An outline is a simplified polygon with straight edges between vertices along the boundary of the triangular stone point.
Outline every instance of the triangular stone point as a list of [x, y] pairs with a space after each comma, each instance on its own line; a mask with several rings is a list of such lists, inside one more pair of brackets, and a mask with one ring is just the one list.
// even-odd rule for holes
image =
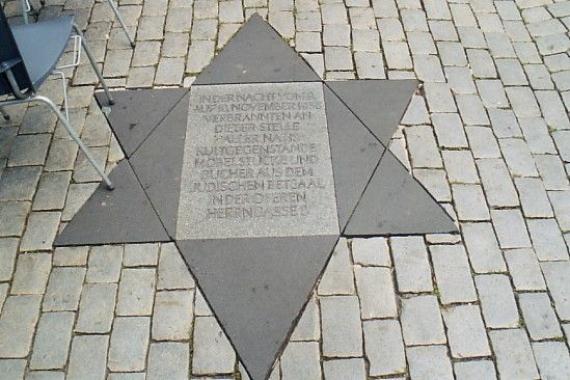
[[329, 81], [325, 83], [369, 129], [385, 146], [389, 145], [391, 138], [395, 132], [411, 100], [412, 96], [420, 83], [414, 79], [406, 79], [404, 80], [361, 80]]
[[204, 68], [193, 83], [193, 85], [230, 84], [311, 81], [321, 81], [320, 77], [313, 70], [282, 38], [260, 15], [254, 14], [229, 41], [226, 45], [208, 66]]
[[179, 249], [219, 322], [235, 349], [252, 380], [266, 380], [277, 358], [284, 346], [302, 309], [306, 304], [317, 281], [325, 267], [339, 237], [337, 235], [272, 238], [193, 240], [176, 241]]
[[56, 239], [54, 246], [91, 245], [97, 245], [117, 243], [133, 243], [162, 242], [170, 240], [159, 219], [147, 198], [128, 161], [123, 159], [109, 175], [116, 188], [111, 191], [107, 189], [104, 183], [100, 185]]
[[348, 220], [365, 188], [385, 149], [363, 124], [346, 107], [328, 87], [324, 86], [324, 97], [327, 117], [327, 121], [335, 186], [339, 224], [342, 231]]
[[391, 235], [408, 235], [434, 233], [453, 233], [458, 232], [457, 227], [452, 219], [447, 213], [418, 181], [412, 177], [406, 169], [388, 149], [381, 160], [381, 161], [349, 221], [342, 235], [349, 237]]
[[103, 92], [97, 92], [95, 96], [100, 107], [109, 107], [109, 112], [105, 113], [110, 126], [126, 156], [130, 157], [160, 122], [173, 108], [188, 91], [188, 88], [172, 88], [168, 89], [141, 89], [133, 90], [113, 91], [114, 105], [108, 106], [108, 100]]

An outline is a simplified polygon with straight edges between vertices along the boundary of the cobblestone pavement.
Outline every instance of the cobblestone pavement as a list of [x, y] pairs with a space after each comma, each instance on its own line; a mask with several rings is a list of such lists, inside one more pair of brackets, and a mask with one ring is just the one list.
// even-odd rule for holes
[[[38, 16], [42, 19], [74, 11], [111, 85], [120, 88], [187, 86], [251, 13], [260, 12], [327, 79], [366, 78], [419, 78], [425, 85], [414, 97], [391, 147], [430, 191], [459, 220], [461, 235], [342, 240], [271, 378], [340, 380], [373, 378], [410, 379], [570, 379], [570, 263], [567, 245], [570, 241], [570, 122], [567, 114], [570, 107], [570, 2], [545, 0], [492, 1], [488, 0], [242, 0], [121, 0], [120, 9], [137, 41], [136, 50], [131, 50], [108, 5], [90, 0], [49, 0]], [[38, 106], [11, 108], [12, 123], [0, 123], [0, 378], [5, 379], [145, 379], [243, 379], [247, 378], [173, 245], [159, 244], [51, 249], [53, 237], [97, 186], [98, 177], [50, 113]], [[86, 63], [68, 73], [73, 122], [98, 159], [111, 167], [123, 156], [93, 98], [95, 77]], [[49, 81], [43, 91], [61, 102], [59, 82]], [[5, 11], [13, 16], [18, 12], [19, 1], [8, 0]]]

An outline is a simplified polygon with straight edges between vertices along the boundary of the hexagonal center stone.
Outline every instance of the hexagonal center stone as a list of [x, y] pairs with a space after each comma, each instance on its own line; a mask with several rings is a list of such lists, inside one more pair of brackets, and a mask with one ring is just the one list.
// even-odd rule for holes
[[192, 87], [181, 184], [176, 239], [212, 239], [250, 237], [272, 237], [322, 235], [333, 235], [339, 233], [333, 176], [322, 83], [270, 83], [204, 86]]

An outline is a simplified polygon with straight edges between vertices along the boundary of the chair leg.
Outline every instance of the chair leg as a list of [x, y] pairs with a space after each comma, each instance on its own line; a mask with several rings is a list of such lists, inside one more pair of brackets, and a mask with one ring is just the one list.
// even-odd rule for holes
[[29, 20], [28, 17], [29, 5], [28, 0], [21, 0], [22, 14], [23, 19], [25, 24], [28, 24]]
[[10, 120], [10, 116], [5, 110], [3, 107], [0, 107], [0, 114], [4, 117], [2, 118], [6, 121], [9, 121]]
[[69, 122], [54, 103], [48, 98], [44, 96], [35, 96], [32, 100], [41, 102], [49, 106], [53, 112], [57, 115], [58, 119], [62, 122], [65, 128], [69, 134], [83, 152], [90, 163], [95, 169], [102, 178], [106, 184], [109, 190], [113, 190], [114, 186], [106, 174], [103, 168], [97, 163], [92, 155], [90, 150], [85, 146], [79, 137], [77, 133], [71, 126]]
[[97, 64], [83, 35], [80, 29], [74, 23], [73, 27], [77, 35], [81, 36], [81, 43], [84, 50], [90, 62], [92, 67], [98, 78], [101, 84], [108, 99], [110, 105], [114, 104], [114, 101], [112, 97], [105, 81], [103, 77], [101, 72], [97, 66]]
[[123, 18], [118, 9], [117, 6], [113, 0], [107, 0], [108, 3], [114, 13], [120, 24], [132, 48], [136, 47], [135, 46], [135, 43], [129, 33]]

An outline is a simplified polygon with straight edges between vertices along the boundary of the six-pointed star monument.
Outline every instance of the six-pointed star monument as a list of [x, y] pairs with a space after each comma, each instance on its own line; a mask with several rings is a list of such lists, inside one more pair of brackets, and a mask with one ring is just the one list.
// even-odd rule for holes
[[359, 237], [454, 232], [457, 227], [447, 214], [386, 147], [418, 85], [415, 80], [361, 80], [324, 82], [281, 38], [262, 18], [256, 15], [247, 22], [188, 89], [119, 91], [114, 94], [116, 103], [106, 116], [126, 156], [110, 174], [117, 187], [111, 192], [101, 185], [57, 238], [55, 245], [90, 245], [120, 243], [175, 242], [214, 313], [253, 380], [266, 379], [288, 340], [340, 236]]

